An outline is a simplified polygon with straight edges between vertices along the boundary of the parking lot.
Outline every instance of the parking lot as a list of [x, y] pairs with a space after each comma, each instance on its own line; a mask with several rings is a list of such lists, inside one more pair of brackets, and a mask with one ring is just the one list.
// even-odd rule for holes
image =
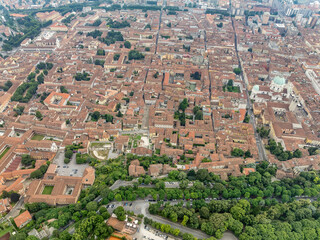
[[157, 230], [144, 225], [143, 223], [140, 228], [139, 232], [137, 232], [132, 236], [135, 238], [145, 240], [165, 240], [174, 239], [172, 238], [171, 238], [165, 234]]
[[[168, 188], [179, 188], [179, 182], [165, 182], [165, 187]], [[188, 187], [192, 187], [193, 186], [193, 182], [190, 182], [188, 185]]]
[[76, 164], [76, 159], [75, 161], [76, 155], [77, 154], [73, 154], [71, 162], [67, 164], [64, 163], [64, 151], [62, 150], [60, 150], [57, 154], [53, 161], [53, 163], [57, 165], [56, 173], [60, 176], [69, 176], [82, 177], [84, 172], [85, 168], [89, 166], [88, 164]]

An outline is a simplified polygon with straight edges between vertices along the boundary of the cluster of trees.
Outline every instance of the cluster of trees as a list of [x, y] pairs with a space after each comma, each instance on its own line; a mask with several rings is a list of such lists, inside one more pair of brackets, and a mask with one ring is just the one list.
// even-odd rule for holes
[[50, 164], [49, 160], [47, 163], [41, 166], [41, 167], [30, 174], [30, 178], [32, 179], [36, 178], [38, 179], [43, 177], [47, 170]]
[[131, 43], [129, 41], [125, 41], [123, 45], [125, 46], [123, 47], [130, 49], [131, 47]]
[[57, 73], [62, 73], [63, 72], [63, 68], [61, 67], [60, 66], [57, 70]]
[[[108, 160], [108, 165], [104, 165], [96, 167], [95, 166], [96, 172], [96, 177], [95, 184], [100, 187], [106, 188], [107, 186], [112, 185], [115, 181], [120, 179], [123, 180], [132, 180], [132, 178], [128, 176], [128, 169], [122, 164], [123, 158], [123, 156], [119, 156], [118, 158]], [[114, 200], [114, 195], [112, 191], [111, 191], [109, 199], [111, 199], [110, 201]], [[107, 197], [105, 194], [100, 196], [105, 198]]]
[[233, 148], [231, 152], [231, 155], [235, 157], [239, 157], [248, 158], [252, 157], [251, 153], [249, 149], [246, 151], [241, 150], [243, 149], [237, 148]]
[[75, 143], [72, 145], [67, 145], [65, 148], [65, 156], [64, 163], [68, 164], [69, 163], [70, 163], [72, 157], [74, 153], [75, 153], [79, 150], [77, 149], [82, 149], [83, 147], [81, 143], [77, 144]]
[[268, 149], [271, 153], [272, 154], [276, 156], [278, 160], [283, 161], [289, 160], [293, 158], [301, 158], [302, 156], [302, 152], [298, 149], [292, 152], [287, 150], [288, 151], [284, 151], [283, 147], [282, 147], [281, 143], [276, 143], [274, 139], [269, 139], [268, 144], [267, 146], [266, 144], [266, 149]]
[[180, 231], [180, 229], [176, 229], [171, 227], [170, 225], [166, 224], [162, 224], [152, 220], [153, 219], [145, 218], [144, 219], [144, 223], [145, 225], [149, 225], [156, 229], [162, 231], [160, 232], [168, 233], [173, 234], [171, 235], [183, 237], [183, 235]]
[[120, 110], [119, 110], [116, 115], [116, 116], [120, 118], [124, 116], [123, 115]]
[[95, 160], [87, 154], [85, 154], [77, 153], [76, 156], [76, 163], [79, 164], [84, 164], [89, 163], [89, 164]]
[[232, 79], [230, 79], [227, 84], [223, 86], [223, 90], [224, 92], [226, 91], [231, 92], [235, 92], [240, 93], [240, 87], [236, 86], [235, 87]]
[[101, 25], [100, 24], [103, 22], [99, 19], [95, 20], [91, 25], [89, 24], [91, 26], [97, 27]]
[[[44, 77], [48, 75], [48, 70], [49, 70], [54, 66], [50, 63], [48, 63], [48, 67], [47, 68], [45, 64], [45, 67], [41, 73], [39, 69], [36, 69], [36, 72], [33, 72], [29, 74], [27, 78], [29, 82], [30, 81], [35, 81], [36, 77], [37, 79], [38, 84], [40, 84], [44, 83]], [[38, 76], [36, 75], [39, 74]]]
[[161, 37], [165, 39], [169, 39], [171, 37], [168, 35], [161, 35]]
[[105, 9], [107, 11], [112, 11], [121, 10], [121, 5], [117, 4], [113, 4], [109, 7], [102, 7], [102, 9]]
[[186, 2], [185, 7], [194, 8], [198, 7], [197, 6], [197, 4], [195, 3], [191, 4], [193, 3], [189, 3], [187, 4]]
[[97, 55], [100, 56], [105, 56], [105, 50], [103, 49], [98, 49], [97, 51]]
[[68, 93], [68, 91], [64, 86], [60, 86], [60, 92], [63, 93]]
[[76, 81], [90, 81], [90, 74], [84, 71], [82, 74], [81, 72], [79, 73], [80, 72], [76, 73], [76, 75], [74, 77]]
[[36, 116], [38, 120], [42, 121], [43, 117], [43, 116], [40, 111], [36, 111], [35, 117]]
[[195, 117], [195, 120], [203, 120], [203, 112], [201, 107], [199, 106], [195, 106], [193, 109], [193, 113]]
[[152, 5], [157, 5], [157, 1], [147, 1], [147, 4]]
[[134, 10], [140, 9], [141, 10], [144, 12], [151, 11], [156, 11], [161, 10], [161, 6], [151, 6], [135, 5], [125, 5], [124, 4], [123, 9]]
[[190, 77], [195, 80], [200, 80], [201, 78], [201, 73], [197, 71], [195, 72], [190, 74]]
[[164, 204], [161, 202], [149, 205], [149, 210], [151, 214], [157, 214], [188, 227], [201, 230], [209, 235], [214, 236], [220, 239], [226, 230], [232, 231], [240, 240], [255, 239], [278, 239], [279, 236], [283, 237], [287, 235], [287, 239], [316, 239], [320, 236], [320, 232], [316, 230], [320, 225], [320, 206], [319, 202], [311, 202], [308, 200], [302, 200], [289, 203], [280, 203], [275, 200], [270, 204], [266, 201], [260, 199], [255, 202], [243, 199], [239, 200], [214, 200], [209, 203], [202, 201], [194, 201], [192, 207], [189, 203], [185, 207], [182, 202], [173, 206], [168, 203]]
[[143, 59], [145, 58], [144, 54], [141, 53], [137, 50], [130, 50], [129, 54], [128, 55], [128, 59], [131, 60], [133, 59], [138, 60]]
[[128, 49], [131, 49], [131, 43], [129, 41], [125, 41], [124, 43], [124, 47]]
[[111, 122], [112, 124], [113, 120], [113, 116], [109, 114], [106, 114], [102, 116], [103, 120], [104, 118], [106, 122]]
[[105, 61], [103, 60], [96, 59], [94, 63], [96, 65], [104, 67], [104, 65]]
[[126, 20], [121, 22], [117, 21], [114, 21], [110, 19], [107, 24], [109, 27], [118, 29], [128, 27], [130, 27], [130, 23]]
[[188, 106], [189, 106], [188, 99], [185, 98], [179, 105], [179, 110], [174, 113], [174, 117], [175, 119], [179, 119], [180, 120], [180, 124], [181, 126], [185, 126], [186, 118], [185, 111]]
[[94, 238], [101, 239], [107, 239], [113, 232], [113, 228], [107, 225], [104, 221], [105, 220], [102, 216], [97, 214], [93, 211], [90, 211], [87, 217], [83, 219], [77, 227], [75, 232], [72, 236], [72, 239], [76, 240], [89, 239], [96, 239]]
[[309, 148], [308, 149], [309, 155], [314, 155], [318, 154], [318, 148], [316, 147], [311, 147]]
[[98, 30], [93, 30], [95, 31], [89, 32], [87, 33], [87, 37], [90, 36], [94, 38], [100, 37], [102, 34], [102, 32]]
[[6, 92], [7, 91], [10, 89], [13, 84], [12, 83], [9, 79], [8, 82], [7, 80], [3, 86], [0, 86], [0, 90], [1, 89]]
[[177, 12], [175, 11], [169, 10], [168, 12], [167, 10], [167, 15], [177, 15]]
[[117, 207], [116, 209], [114, 209], [113, 213], [116, 215], [118, 220], [123, 221], [126, 219], [126, 214], [124, 208], [121, 206]]
[[99, 1], [93, 3], [92, 2], [76, 3], [69, 4], [58, 6], [60, 7], [51, 7], [53, 6], [46, 7], [39, 9], [30, 9], [18, 10], [18, 12], [34, 15], [39, 12], [47, 12], [56, 11], [60, 13], [63, 16], [69, 12], [81, 12], [85, 6], [96, 6], [96, 8], [99, 4]]
[[42, 92], [44, 93], [38, 95], [40, 95], [40, 103], [44, 104], [43, 103], [43, 101], [48, 97], [50, 93]]
[[177, 6], [166, 6], [164, 9], [164, 10], [175, 11], [183, 11]]
[[40, 84], [44, 83], [44, 77], [45, 77], [43, 73], [42, 73], [38, 75], [37, 78], [37, 82]]
[[211, 9], [207, 9], [205, 13], [207, 14], [216, 15], [214, 14], [219, 14], [223, 16], [230, 16], [230, 15], [227, 10]]
[[101, 38], [100, 36], [99, 41], [100, 41], [104, 43], [109, 46], [109, 45], [113, 44], [117, 41], [124, 41], [123, 34], [122, 36], [121, 32], [116, 32], [113, 30], [108, 32], [106, 37], [105, 38]]
[[247, 111], [245, 117], [243, 121], [245, 123], [249, 123], [250, 121], [250, 115], [249, 117], [248, 113]]
[[[183, 48], [186, 52], [190, 52], [191, 47], [189, 46], [191, 45], [184, 45], [183, 43]], [[195, 76], [197, 77], [192, 77], [193, 79], [200, 80], [201, 76], [201, 74], [199, 77]], [[191, 75], [193, 75], [192, 73]], [[197, 79], [198, 78], [200, 79]]]
[[17, 107], [12, 110], [15, 112], [15, 117], [19, 115], [22, 115], [24, 111], [25, 107], [23, 106], [18, 105]]
[[[201, 230], [220, 239], [224, 231], [228, 229], [234, 232], [241, 240], [248, 239], [277, 239], [274, 235], [268, 238], [268, 232], [277, 236], [289, 235], [296, 239], [316, 239], [308, 237], [318, 233], [314, 229], [318, 227], [320, 207], [319, 202], [293, 201], [295, 196], [307, 195], [311, 197], [319, 194], [319, 187], [320, 177], [318, 173], [312, 172], [303, 172], [297, 178], [271, 182], [271, 177], [275, 175], [277, 169], [266, 162], [256, 165], [256, 172], [251, 173], [247, 176], [236, 177], [230, 176], [228, 181], [222, 181], [220, 177], [203, 168], [197, 171], [191, 170], [187, 173], [176, 170], [169, 173], [168, 178], [180, 181], [180, 189], [165, 189], [164, 180], [153, 179], [149, 176], [140, 177], [137, 183], [129, 187], [122, 187], [113, 191], [107, 188], [119, 179], [130, 180], [127, 168], [132, 160], [138, 159], [143, 167], [153, 163], [168, 163], [172, 160], [165, 156], [138, 157], [132, 154], [127, 154], [127, 167], [123, 163], [125, 156], [120, 156], [116, 159], [112, 159], [106, 164], [99, 164], [96, 168], [96, 180], [93, 186], [82, 191], [78, 203], [60, 208], [52, 208], [44, 204], [27, 204], [28, 210], [34, 214], [33, 220], [22, 231], [26, 233], [49, 219], [57, 219], [50, 225], [58, 229], [64, 226], [71, 221], [77, 221], [75, 238], [80, 239], [93, 237], [96, 232], [110, 234], [108, 230], [99, 225], [101, 218], [96, 220], [97, 210], [100, 204], [106, 204], [114, 200], [120, 201], [125, 200], [131, 201], [151, 195], [155, 200], [186, 199], [193, 199], [192, 206], [188, 202], [185, 207], [182, 202], [175, 206], [170, 206], [161, 202], [155, 205], [150, 205], [150, 213], [159, 214], [175, 222], [179, 222], [186, 226]], [[110, 216], [102, 206], [99, 211], [103, 220]], [[283, 224], [284, 220], [288, 224], [284, 233], [279, 232], [284, 226], [277, 228], [276, 224]], [[209, 197], [233, 200], [212, 201], [208, 203], [204, 200]], [[148, 184], [153, 183], [155, 188], [138, 188], [141, 183]], [[93, 200], [99, 195], [104, 199], [98, 203]], [[123, 217], [123, 209], [117, 209], [116, 214]], [[188, 187], [189, 181], [193, 181], [192, 187]], [[240, 202], [233, 198], [243, 198]], [[310, 221], [318, 223], [310, 225]], [[171, 231], [162, 226], [163, 230]], [[279, 203], [281, 199], [283, 204]], [[303, 230], [306, 227], [308, 231]]]
[[267, 129], [262, 126], [261, 128], [257, 128], [257, 132], [258, 132], [261, 138], [268, 138], [270, 133], [270, 129]]
[[24, 154], [22, 155], [22, 159], [21, 161], [22, 165], [27, 166], [25, 167], [33, 166], [34, 168], [35, 164], [35, 159], [28, 154]]
[[76, 14], [70, 14], [68, 17], [64, 18], [61, 22], [65, 24], [66, 26], [68, 24], [74, 19], [75, 15]]
[[95, 121], [95, 122], [97, 121], [101, 118], [105, 119], [107, 123], [108, 122], [112, 122], [113, 120], [113, 116], [109, 114], [101, 115], [102, 114], [98, 111], [93, 112], [91, 115], [90, 113], [91, 119], [91, 121]]
[[8, 192], [4, 190], [2, 192], [1, 198], [10, 198], [10, 201], [14, 203], [18, 202], [20, 198], [21, 195], [13, 191]]
[[232, 115], [229, 114], [229, 113], [225, 113], [227, 114], [221, 116], [222, 118], [231, 119], [233, 118]]
[[154, 78], [158, 78], [159, 76], [159, 72], [157, 70], [156, 72], [153, 76]]
[[[43, 83], [44, 81], [44, 76], [48, 74], [48, 70], [52, 69], [53, 65], [52, 63], [48, 63], [40, 62], [37, 66], [36, 72], [33, 72], [29, 74], [27, 78], [27, 82], [25, 82], [18, 87], [16, 91], [11, 98], [12, 101], [16, 101], [20, 102], [25, 103], [29, 102], [32, 97], [36, 94], [38, 87], [38, 85]], [[39, 70], [43, 70], [40, 74]], [[38, 76], [36, 75], [39, 74]], [[37, 77], [37, 82], [36, 80]]]
[[[27, 210], [34, 215], [31, 222], [27, 224], [27, 226], [20, 230], [19, 234], [26, 234], [34, 228], [39, 229], [43, 224], [45, 222], [50, 219], [56, 219], [48, 225], [58, 229], [53, 232], [53, 239], [69, 240], [74, 239], [91, 239], [91, 237], [101, 239], [106, 239], [112, 234], [113, 230], [112, 228], [107, 226], [104, 221], [108, 219], [110, 215], [105, 207], [99, 206], [103, 203], [97, 203], [94, 199], [99, 193], [96, 188], [91, 188], [82, 191], [80, 195], [79, 200], [76, 204], [72, 204], [58, 208], [50, 206], [45, 203], [33, 203], [25, 205]], [[63, 231], [65, 226], [71, 221], [75, 223], [75, 232], [73, 235], [69, 234], [67, 230]], [[27, 238], [19, 238], [23, 240]]]
[[223, 27], [223, 23], [221, 22], [218, 24], [217, 25], [218, 28], [222, 28]]
[[43, 23], [35, 19], [34, 17], [30, 16], [26, 16], [26, 17], [18, 19], [17, 22], [20, 27], [21, 27], [22, 31], [23, 34], [10, 35], [7, 39], [3, 41], [4, 43], [2, 47], [3, 51], [10, 51], [14, 48], [20, 46], [21, 42], [28, 38], [32, 39], [39, 35], [41, 32], [41, 28], [47, 27], [48, 26], [52, 24], [52, 20]]
[[113, 59], [114, 61], [118, 61], [120, 57], [120, 54], [114, 54]]
[[70, 163], [73, 153], [74, 152], [70, 149], [66, 150], [68, 149], [65, 149], [65, 154], [64, 163], [66, 164]]
[[[29, 101], [36, 92], [38, 88], [38, 82], [32, 81], [28, 82], [25, 82], [19, 86], [11, 98], [11, 101], [17, 101], [22, 103], [26, 103], [29, 102]], [[25, 93], [26, 91], [26, 95]]]
[[253, 11], [245, 10], [244, 13], [246, 17], [250, 16], [254, 16], [259, 15], [259, 16], [263, 15], [263, 11]]
[[[196, 229], [200, 229], [209, 235], [214, 236], [219, 239], [222, 238], [223, 234], [227, 229], [232, 231], [238, 236], [242, 231], [243, 227], [243, 223], [229, 213], [227, 214], [222, 214], [215, 212], [215, 208], [221, 207], [221, 204], [217, 201], [213, 201], [207, 205], [204, 201], [197, 201], [197, 204], [191, 207], [192, 206], [185, 207], [181, 204], [175, 205], [173, 206], [168, 203], [162, 206], [161, 203], [151, 204], [149, 208], [150, 213], [154, 214], [158, 214], [164, 217], [169, 219], [174, 222], [180, 222], [181, 225]], [[225, 201], [225, 203], [222, 207], [226, 207], [229, 210], [234, 203], [231, 201]], [[246, 200], [240, 200], [238, 203], [239, 206], [246, 206]], [[236, 203], [234, 207], [237, 207]], [[235, 211], [238, 209], [234, 209]]]
[[[247, 176], [235, 177], [230, 176], [228, 182], [222, 181], [218, 176], [208, 172], [206, 169], [201, 169], [196, 172], [192, 169], [186, 175], [177, 171], [169, 175], [169, 178], [180, 182], [180, 189], [165, 189], [164, 184], [162, 180], [153, 180], [148, 176], [139, 178], [139, 183], [131, 187], [122, 187], [112, 192], [113, 196], [118, 195], [117, 201], [126, 200], [132, 201], [138, 198], [143, 198], [150, 195], [156, 200], [186, 199], [203, 200], [210, 197], [215, 198], [231, 199], [238, 198], [246, 198], [251, 204], [257, 208], [262, 207], [258, 204], [262, 201], [265, 205], [271, 205], [280, 201], [284, 202], [289, 202], [302, 195], [312, 197], [319, 195], [319, 189], [317, 186], [319, 179], [318, 175], [314, 173], [301, 173], [300, 176], [294, 179], [287, 179], [275, 182], [271, 182], [271, 177], [275, 175], [276, 171], [276, 167], [268, 166], [268, 162], [264, 162], [256, 167], [258, 171]], [[118, 173], [114, 174], [111, 167], [104, 167], [97, 172], [102, 171], [104, 176], [102, 180], [113, 183], [115, 180], [122, 179], [129, 179], [120, 173], [120, 169], [117, 169]], [[154, 184], [155, 189], [149, 188], [138, 188], [138, 184]], [[112, 173], [113, 177], [107, 176], [108, 173]], [[190, 181], [193, 181], [192, 187], [189, 186]], [[123, 168], [124, 175], [128, 171]]]
[[179, 110], [183, 111], [184, 112], [187, 108], [189, 106], [188, 99], [184, 98], [186, 99], [182, 99], [184, 100], [179, 104]]
[[172, 162], [172, 158], [169, 157], [165, 155], [159, 156], [155, 155], [149, 156], [138, 156], [130, 153], [128, 154], [127, 155], [127, 161], [128, 167], [132, 160], [138, 159], [140, 161], [140, 165], [144, 167], [147, 170], [151, 164], [157, 164], [159, 163], [164, 164], [168, 164], [173, 165]]
[[241, 70], [240, 68], [234, 68], [233, 71], [236, 75], [240, 75], [242, 71]]

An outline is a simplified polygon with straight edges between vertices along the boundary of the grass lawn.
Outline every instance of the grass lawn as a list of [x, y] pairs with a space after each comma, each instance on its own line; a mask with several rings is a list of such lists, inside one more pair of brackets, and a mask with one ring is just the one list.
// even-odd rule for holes
[[92, 156], [93, 154], [93, 158], [94, 157], [101, 160], [100, 158], [104, 158], [104, 160], [106, 160], [108, 156], [109, 152], [109, 150], [96, 150], [97, 155], [96, 153], [95, 155], [92, 151], [91, 154]]
[[141, 135], [137, 135], [136, 137], [135, 135], [135, 140], [141, 140]]
[[9, 151], [10, 147], [7, 147], [0, 155], [0, 159]]
[[111, 143], [91, 143], [91, 147], [100, 148], [104, 147], [106, 145], [111, 145]]
[[12, 232], [14, 230], [12, 226], [9, 227], [5, 229], [0, 230], [0, 237], [1, 237], [7, 233], [8, 232]]
[[42, 193], [44, 195], [50, 195], [51, 194], [54, 187], [55, 186], [45, 186], [45, 187]]
[[134, 139], [133, 148], [137, 148], [138, 145], [136, 139], [135, 141]]
[[36, 140], [40, 141], [43, 140], [44, 136], [42, 135], [36, 134], [30, 139], [32, 140]]
[[236, 86], [229, 86], [225, 85], [224, 87], [223, 85], [223, 91], [226, 92], [226, 91], [229, 92], [233, 92], [240, 93], [240, 87]]

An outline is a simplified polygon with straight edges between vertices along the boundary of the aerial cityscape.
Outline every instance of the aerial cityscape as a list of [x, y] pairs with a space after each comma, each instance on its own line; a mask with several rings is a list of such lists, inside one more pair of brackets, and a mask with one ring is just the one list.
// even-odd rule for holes
[[320, 240], [320, 2], [312, 0], [126, 0], [121, 1], [105, 0], [0, 0], [0, 240], [72, 240], [93, 239], [128, 240]]

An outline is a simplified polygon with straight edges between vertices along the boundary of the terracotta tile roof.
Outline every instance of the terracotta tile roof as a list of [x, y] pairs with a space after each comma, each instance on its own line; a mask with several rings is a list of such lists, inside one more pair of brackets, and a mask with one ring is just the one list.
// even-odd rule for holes
[[124, 228], [125, 227], [125, 223], [124, 221], [120, 221], [116, 218], [114, 217], [110, 217], [107, 222], [107, 226], [108, 225], [112, 227], [116, 230], [120, 231], [121, 232]]
[[14, 218], [14, 221], [18, 228], [22, 227], [20, 226], [26, 223], [31, 220], [32, 220], [32, 217], [30, 213], [28, 212], [30, 211], [26, 211], [24, 212], [18, 216], [19, 217]]

